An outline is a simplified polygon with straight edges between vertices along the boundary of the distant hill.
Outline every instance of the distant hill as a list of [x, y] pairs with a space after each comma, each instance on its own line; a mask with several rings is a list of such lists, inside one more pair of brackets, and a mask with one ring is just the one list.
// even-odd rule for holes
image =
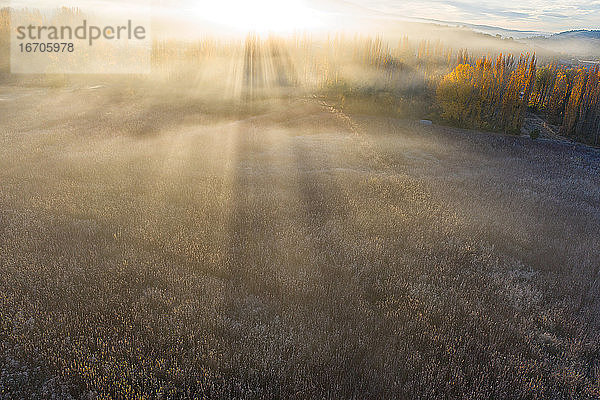
[[461, 22], [455, 22], [432, 19], [427, 19], [421, 18], [420, 21], [446, 25], [452, 27], [460, 27], [467, 28], [476, 32], [487, 34], [495, 36], [498, 35], [504, 38], [508, 38], [519, 39], [551, 35], [547, 32], [537, 31], [531, 31], [510, 29], [494, 26], [477, 24], [473, 24]]
[[600, 30], [574, 30], [559, 33], [544, 37], [534, 37], [526, 39], [528, 42], [545, 49], [566, 55], [585, 57], [594, 60], [600, 60]]
[[568, 31], [555, 34], [547, 38], [551, 40], [569, 40], [574, 39], [581, 40], [585, 39], [594, 40], [600, 40], [600, 30], [575, 30], [571, 31]]

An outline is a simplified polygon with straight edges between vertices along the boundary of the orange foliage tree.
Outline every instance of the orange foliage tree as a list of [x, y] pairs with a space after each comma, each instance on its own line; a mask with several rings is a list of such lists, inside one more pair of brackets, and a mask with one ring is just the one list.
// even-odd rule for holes
[[513, 57], [500, 55], [493, 61], [486, 57], [480, 58], [475, 61], [475, 65], [464, 63], [459, 65], [442, 79], [437, 90], [437, 98], [442, 110], [442, 116], [446, 119], [461, 126], [477, 128], [518, 132], [522, 126], [527, 106], [535, 83], [536, 71], [536, 58], [527, 54], [520, 57], [519, 61], [515, 66]]

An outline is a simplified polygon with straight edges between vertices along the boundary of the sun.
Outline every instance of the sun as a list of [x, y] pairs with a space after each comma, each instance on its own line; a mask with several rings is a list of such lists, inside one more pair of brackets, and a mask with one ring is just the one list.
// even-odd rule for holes
[[209, 21], [239, 32], [274, 33], [290, 32], [301, 30], [310, 30], [320, 26], [321, 22], [319, 13], [305, 4], [302, 0], [216, 0], [203, 2], [197, 9], [199, 16]]

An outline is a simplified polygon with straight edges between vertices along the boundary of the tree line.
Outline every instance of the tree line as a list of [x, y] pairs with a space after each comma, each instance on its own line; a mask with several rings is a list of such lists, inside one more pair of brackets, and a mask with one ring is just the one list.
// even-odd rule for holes
[[457, 125], [472, 128], [496, 130], [511, 133], [520, 133], [527, 110], [543, 115], [551, 124], [560, 126], [560, 133], [568, 138], [596, 145], [600, 144], [600, 69], [597, 65], [585, 68], [574, 68], [552, 64], [538, 68], [535, 55], [524, 54], [516, 62], [512, 55], [500, 55], [494, 60], [483, 56], [470, 63], [461, 63], [441, 79], [437, 89], [437, 97], [443, 118]]

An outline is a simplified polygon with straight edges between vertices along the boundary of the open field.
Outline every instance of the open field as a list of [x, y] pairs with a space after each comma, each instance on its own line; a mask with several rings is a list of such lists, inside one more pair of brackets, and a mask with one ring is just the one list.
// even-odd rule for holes
[[242, 111], [234, 104], [216, 106], [207, 101], [178, 99], [111, 87], [44, 89], [0, 87], [0, 399], [29, 398], [373, 398], [599, 398], [600, 390], [600, 152], [581, 145], [415, 124], [397, 119], [342, 114], [315, 97], [263, 100]]

